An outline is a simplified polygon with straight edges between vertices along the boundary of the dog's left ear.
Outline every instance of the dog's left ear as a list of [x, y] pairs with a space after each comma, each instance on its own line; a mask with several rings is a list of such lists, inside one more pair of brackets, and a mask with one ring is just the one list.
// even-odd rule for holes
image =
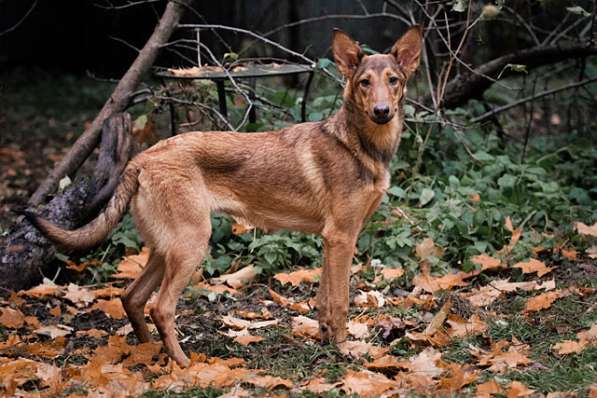
[[399, 39], [395, 43], [390, 52], [397, 60], [399, 64], [407, 74], [407, 78], [414, 73], [419, 65], [422, 43], [423, 38], [422, 33], [422, 28], [418, 25], [412, 27]]

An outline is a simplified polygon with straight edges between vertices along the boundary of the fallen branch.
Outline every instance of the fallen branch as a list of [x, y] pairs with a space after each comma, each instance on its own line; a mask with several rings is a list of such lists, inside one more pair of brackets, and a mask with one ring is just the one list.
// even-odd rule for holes
[[593, 77], [577, 82], [549, 90], [544, 91], [521, 99], [511, 103], [498, 107], [479, 116], [475, 118], [470, 122], [474, 123], [478, 123], [483, 121], [507, 110], [525, 103], [531, 101], [563, 91], [574, 88], [586, 85], [597, 81], [597, 77]]
[[167, 42], [178, 23], [186, 7], [190, 4], [191, 0], [178, 0], [169, 2], [160, 20], [153, 33], [117, 86], [112, 94], [92, 123], [78, 139], [70, 150], [61, 161], [50, 173], [30, 198], [29, 204], [38, 205], [44, 201], [46, 197], [57, 185], [59, 180], [66, 175], [71, 174], [78, 169], [96, 147], [103, 122], [115, 113], [125, 110], [131, 95], [138, 85], [142, 77], [152, 66], [163, 44]]

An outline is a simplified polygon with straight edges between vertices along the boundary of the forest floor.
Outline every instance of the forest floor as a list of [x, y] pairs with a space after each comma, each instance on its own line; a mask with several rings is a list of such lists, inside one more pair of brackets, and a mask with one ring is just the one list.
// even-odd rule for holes
[[[241, 273], [218, 279], [194, 280], [179, 301], [177, 316], [178, 338], [193, 364], [183, 370], [167, 359], [154, 329], [155, 343], [138, 344], [118, 298], [130, 279], [139, 272], [148, 255], [145, 251], [122, 258], [116, 273], [104, 283], [55, 285], [47, 278], [42, 285], [20, 292], [1, 291], [0, 298], [0, 396], [144, 396], [148, 397], [285, 396], [416, 396], [597, 397], [597, 270], [596, 253], [585, 253], [568, 247], [529, 250], [527, 261], [513, 261], [510, 255], [522, 231], [512, 228], [509, 244], [493, 256], [475, 256], [476, 271], [456, 271], [440, 277], [429, 273], [427, 261], [436, 249], [432, 240], [417, 243], [421, 273], [417, 275], [374, 263], [353, 265], [348, 343], [336, 346], [318, 343], [317, 311], [313, 306], [319, 278], [319, 268], [288, 269], [271, 275], [255, 275], [252, 268], [241, 269]], [[9, 210], [24, 201], [88, 121], [95, 115], [111, 87], [94, 81], [81, 87], [80, 81], [62, 77], [58, 85], [49, 76], [28, 86], [27, 76], [12, 75], [2, 99], [0, 119], [0, 228], [7, 228], [13, 218]], [[102, 259], [96, 258], [81, 264], [70, 264], [71, 271], [92, 267]], [[595, 226], [577, 233], [595, 240]]]

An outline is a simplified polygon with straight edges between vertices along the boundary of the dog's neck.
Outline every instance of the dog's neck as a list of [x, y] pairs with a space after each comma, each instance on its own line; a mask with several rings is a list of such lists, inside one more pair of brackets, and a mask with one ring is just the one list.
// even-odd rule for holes
[[372, 121], [366, 113], [358, 111], [355, 104], [350, 100], [345, 100], [339, 111], [324, 123], [326, 129], [333, 134], [354, 154], [360, 157], [364, 156], [370, 159], [374, 165], [381, 163], [387, 170], [390, 161], [397, 149], [400, 139], [400, 135], [402, 128], [404, 114], [403, 116], [402, 106], [392, 120], [385, 124], [377, 124]]

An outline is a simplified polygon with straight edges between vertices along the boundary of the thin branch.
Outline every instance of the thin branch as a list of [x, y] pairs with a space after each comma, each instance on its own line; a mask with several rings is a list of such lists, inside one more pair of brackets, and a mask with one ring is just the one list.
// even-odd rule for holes
[[472, 119], [471, 123], [478, 123], [483, 121], [497, 114], [505, 111], [525, 103], [531, 101], [547, 96], [563, 91], [586, 85], [597, 81], [597, 76], [590, 78], [584, 80], [549, 90], [544, 91], [537, 94], [531, 95], [514, 102], [498, 107], [477, 117]]
[[35, 8], [37, 6], [38, 0], [35, 0], [32, 5], [23, 17], [15, 24], [11, 27], [1, 32], [0, 33], [0, 37], [15, 30], [22, 24]]
[[125, 4], [121, 5], [115, 5], [110, 1], [106, 1], [109, 5], [104, 6], [96, 3], [93, 4], [95, 7], [107, 10], [120, 10], [125, 9], [136, 6], [152, 3], [160, 2], [163, 0], [141, 0], [139, 1], [129, 1]]

